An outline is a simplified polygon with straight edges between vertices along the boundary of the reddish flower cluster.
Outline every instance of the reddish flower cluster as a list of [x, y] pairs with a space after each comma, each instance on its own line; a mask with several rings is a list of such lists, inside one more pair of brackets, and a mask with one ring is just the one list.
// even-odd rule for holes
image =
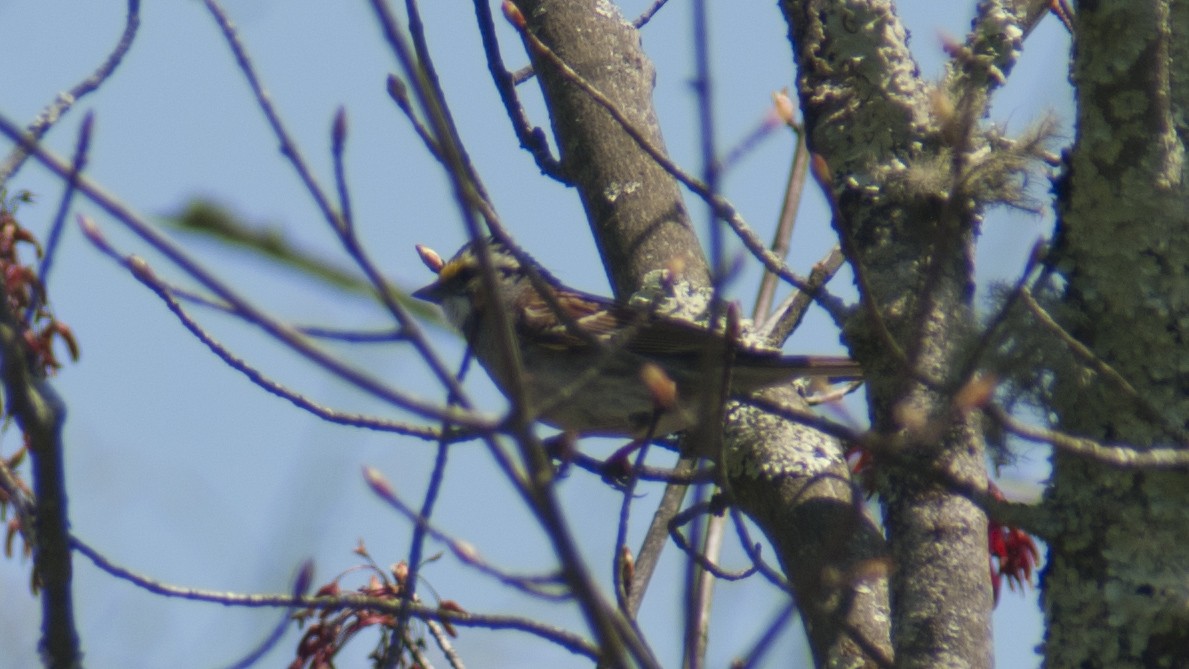
[[[419, 638], [411, 640], [408, 627], [403, 630], [397, 629], [397, 616], [389, 610], [379, 610], [345, 605], [341, 608], [309, 608], [295, 614], [294, 618], [302, 625], [309, 619], [315, 619], [298, 644], [296, 656], [289, 669], [327, 669], [334, 666], [333, 658], [358, 632], [378, 625], [384, 632], [373, 656], [377, 658], [389, 645], [392, 634], [403, 635], [403, 643], [412, 643], [422, 648], [424, 642]], [[368, 559], [368, 564], [344, 572], [318, 590], [314, 596], [336, 598], [344, 594], [339, 583], [346, 575], [360, 569], [367, 569], [373, 572], [367, 584], [357, 589], [353, 594], [397, 603], [405, 594], [409, 568], [405, 562], [396, 563], [385, 573], [370, 559], [362, 545], [355, 552]], [[418, 666], [414, 659], [397, 666], [414, 668]], [[440, 610], [451, 611], [458, 610], [444, 602], [440, 606]], [[452, 635], [452, 626], [443, 624]]]
[[79, 357], [77, 343], [70, 328], [57, 320], [48, 309], [45, 288], [33, 267], [22, 262], [19, 252], [21, 243], [31, 245], [40, 259], [43, 251], [37, 239], [19, 224], [15, 216], [17, 203], [30, 201], [28, 194], [21, 194], [8, 200], [0, 199], [0, 276], [3, 280], [8, 309], [21, 323], [30, 361], [34, 368], [47, 375], [62, 367], [53, 351], [53, 340], [62, 339], [74, 361]]
[[[1011, 590], [1031, 584], [1032, 574], [1039, 560], [1039, 550], [1034, 539], [1023, 530], [988, 519], [988, 545], [990, 565], [990, 575], [995, 601], [998, 602], [1002, 581], [1005, 577]], [[846, 453], [853, 474], [861, 480], [863, 488], [870, 495], [875, 493], [871, 470], [874, 460], [868, 452], [852, 445]], [[992, 482], [988, 481], [988, 492], [998, 500], [1004, 500], [1001, 490]]]
[[[6, 557], [12, 558], [15, 539], [22, 530], [21, 516], [15, 514], [6, 524], [5, 542], [4, 551]], [[25, 436], [23, 445], [11, 456], [3, 460], [3, 465], [9, 472], [14, 472], [24, 459], [25, 455], [28, 451], [28, 437]], [[21, 478], [12, 477], [20, 492], [32, 499], [32, 492], [28, 485]], [[4, 510], [11, 500], [9, 492], [0, 487], [0, 513]], [[30, 557], [32, 553], [32, 548], [29, 544], [24, 543], [22, 553], [24, 557]]]
[[[1022, 590], [1025, 585], [1030, 585], [1032, 574], [1039, 559], [1039, 551], [1034, 539], [1021, 529], [1005, 525], [993, 520], [988, 521], [988, 544], [990, 559], [990, 572], [995, 599], [998, 602], [1002, 579], [1006, 577], [1010, 589], [1015, 590], [1018, 585]], [[991, 493], [998, 499], [1003, 499], [1003, 494], [992, 482], [989, 487]]]
[[[316, 612], [312, 609], [294, 616], [301, 622], [305, 619], [301, 616], [316, 616], [317, 621], [308, 628], [298, 645], [296, 659], [290, 664], [290, 669], [320, 669], [333, 667], [333, 658], [357, 632], [375, 625], [391, 628], [395, 625], [395, 617], [391, 614], [362, 609], [350, 609], [342, 611], [322, 610]], [[367, 596], [396, 599], [397, 594], [392, 588], [381, 583], [379, 579], [373, 576], [367, 585], [358, 589], [358, 593]], [[321, 587], [315, 594], [319, 597], [335, 597], [341, 594], [337, 581]]]
[[[308, 628], [298, 645], [296, 659], [289, 665], [291, 669], [322, 669], [333, 667], [333, 658], [358, 632], [376, 625], [391, 629], [396, 625], [395, 614], [360, 608], [341, 609], [308, 609], [294, 615], [301, 625], [310, 617], [316, 621]], [[374, 574], [367, 584], [357, 589], [357, 594], [369, 597], [397, 601], [404, 587], [400, 572], [404, 571], [403, 564], [393, 565], [392, 573], [397, 578], [392, 582]], [[347, 574], [343, 573], [314, 593], [318, 597], [338, 597], [342, 592], [338, 581]]]

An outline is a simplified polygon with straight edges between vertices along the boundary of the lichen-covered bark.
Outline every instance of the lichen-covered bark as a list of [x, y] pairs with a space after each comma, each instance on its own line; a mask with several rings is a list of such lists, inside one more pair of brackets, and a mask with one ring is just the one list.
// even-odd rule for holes
[[[1061, 193], [1061, 231], [1057, 265], [1068, 281], [1069, 330], [1122, 375], [1161, 416], [1163, 424], [1146, 419], [1120, 389], [1092, 374], [1056, 380], [1052, 404], [1062, 430], [1098, 439], [1144, 447], [1173, 445], [1189, 426], [1189, 181], [1185, 156], [1189, 134], [1189, 2], [1108, 0], [1078, 6], [1073, 73], [1078, 105], [1077, 134]], [[1060, 516], [1059, 534], [1049, 538], [1050, 555], [1042, 580], [1048, 629], [1044, 645], [1048, 667], [1189, 667], [1189, 616], [1186, 612], [1189, 547], [1189, 475], [1183, 472], [1145, 472], [1121, 470], [1068, 455], [1057, 455], [1047, 501]]]
[[959, 345], [964, 328], [973, 321], [971, 286], [973, 234], [981, 206], [957, 198], [952, 190], [925, 188], [916, 176], [946, 162], [949, 154], [970, 149], [973, 137], [948, 137], [907, 47], [907, 35], [888, 1], [841, 2], [786, 0], [780, 4], [789, 24], [809, 147], [828, 167], [827, 180], [837, 203], [836, 227], [849, 260], [865, 278], [859, 287], [872, 309], [861, 309], [845, 330], [849, 345], [867, 372], [873, 431], [885, 437], [888, 448], [877, 462], [891, 560], [892, 639], [898, 667], [991, 667], [990, 617], [992, 598], [987, 571], [986, 514], [954, 490], [953, 481], [978, 489], [986, 485], [984, 449], [977, 427], [952, 409], [949, 389], [961, 364]]
[[[746, 406], [732, 404], [728, 412], [724, 436], [724, 466], [733, 500], [757, 523], [773, 543], [804, 618], [816, 667], [853, 667], [876, 666], [892, 657], [886, 548], [878, 525], [863, 512], [863, 493], [853, 485], [839, 440], [810, 428]], [[787, 388], [765, 391], [764, 398], [805, 409], [805, 402]]]

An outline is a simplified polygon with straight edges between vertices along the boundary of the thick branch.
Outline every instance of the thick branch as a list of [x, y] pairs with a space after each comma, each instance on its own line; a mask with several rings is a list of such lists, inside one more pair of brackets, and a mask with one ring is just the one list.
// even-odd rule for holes
[[[834, 205], [834, 222], [844, 251], [853, 266], [866, 307], [845, 328], [845, 337], [867, 373], [873, 432], [909, 438], [920, 466], [879, 462], [879, 486], [891, 548], [892, 635], [897, 666], [991, 666], [991, 589], [987, 573], [986, 516], [978, 507], [933, 476], [920, 476], [921, 471], [942, 471], [954, 479], [984, 486], [986, 479], [983, 445], [973, 420], [953, 413], [945, 385], [952, 382], [961, 364], [957, 349], [962, 326], [971, 321], [973, 231], [983, 203], [960, 191], [967, 164], [966, 152], [981, 143], [975, 122], [955, 123], [939, 117], [908, 49], [906, 32], [888, 0], [832, 2], [785, 0], [781, 5], [789, 24], [808, 145], [820, 161], [819, 177]], [[968, 96], [961, 120], [981, 118], [985, 96]], [[923, 170], [936, 177], [928, 188], [918, 181]], [[924, 424], [942, 426], [924, 435], [913, 428]]]
[[[864, 494], [852, 484], [840, 442], [824, 433], [752, 407], [738, 405], [729, 411], [724, 436], [725, 466], [734, 500], [764, 531], [775, 546], [806, 625], [816, 666], [890, 666], [889, 615], [885, 545], [877, 524], [863, 512]], [[803, 401], [786, 388], [765, 392], [765, 398], [807, 409]]]
[[61, 429], [66, 408], [44, 379], [38, 377], [30, 368], [20, 326], [10, 308], [7, 296], [0, 294], [0, 370], [8, 409], [27, 436], [33, 467], [33, 483], [36, 505], [33, 527], [35, 570], [42, 589], [42, 638], [40, 646], [45, 666], [60, 669], [82, 666], [79, 641], [73, 617], [72, 571]]
[[[621, 125], [585, 92], [559, 73], [557, 66], [528, 49], [550, 112], [554, 134], [560, 148], [563, 173], [577, 186], [616, 294], [624, 297], [638, 288], [645, 273], [677, 262], [685, 278], [695, 285], [707, 285], [710, 276], [690, 223], [676, 182], [625, 133]], [[638, 31], [609, 3], [592, 1], [522, 0], [516, 3], [527, 19], [527, 27], [582, 78], [607, 96], [635, 127], [645, 131], [652, 146], [664, 147], [652, 103], [654, 68], [641, 49]]]

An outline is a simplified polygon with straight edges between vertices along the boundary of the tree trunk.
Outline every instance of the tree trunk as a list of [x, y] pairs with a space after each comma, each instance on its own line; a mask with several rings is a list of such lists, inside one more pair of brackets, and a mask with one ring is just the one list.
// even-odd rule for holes
[[976, 424], [953, 408], [951, 398], [962, 366], [961, 335], [972, 319], [972, 242], [982, 203], [957, 191], [961, 179], [940, 174], [944, 188], [929, 190], [912, 181], [911, 171], [962, 160], [980, 141], [973, 122], [958, 128], [967, 134], [955, 137], [935, 113], [930, 94], [907, 47], [907, 35], [889, 1], [821, 2], [786, 0], [780, 5], [789, 24], [808, 145], [819, 161], [818, 175], [835, 202], [835, 225], [857, 279], [864, 306], [845, 328], [846, 338], [866, 372], [873, 433], [877, 436], [876, 467], [891, 555], [892, 638], [897, 667], [991, 667], [990, 615], [993, 606], [988, 567], [985, 512], [954, 490], [954, 481], [978, 491], [986, 488], [984, 446]]
[[[1077, 136], [1059, 196], [1061, 223], [1056, 266], [1067, 278], [1065, 328], [1133, 386], [1139, 402], [1115, 383], [1091, 372], [1056, 377], [1052, 407], [1063, 431], [1142, 449], [1182, 443], [1189, 419], [1189, 179], [1186, 169], [1186, 144], [1189, 139], [1189, 2], [1106, 0], [1080, 3], [1076, 18], [1073, 78], [1077, 91]], [[1189, 476], [1183, 471], [1131, 471], [1060, 453], [1053, 459], [1053, 479], [1046, 501], [1059, 515], [1058, 534], [1049, 538], [1050, 555], [1042, 578], [1047, 625], [1045, 652], [1048, 667], [1189, 667], [1189, 618], [1186, 614], [1186, 580], [1189, 570]]]

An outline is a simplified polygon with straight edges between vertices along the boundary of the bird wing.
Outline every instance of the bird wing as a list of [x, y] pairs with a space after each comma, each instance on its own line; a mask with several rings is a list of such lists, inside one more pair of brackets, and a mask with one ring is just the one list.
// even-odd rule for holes
[[625, 350], [645, 356], [665, 355], [669, 356], [700, 355], [713, 346], [720, 349], [724, 346], [722, 335], [690, 322], [653, 315], [644, 310], [627, 306], [595, 295], [568, 290], [558, 290], [554, 294], [559, 304], [585, 336], [564, 323], [560, 323], [550, 304], [534, 295], [531, 303], [521, 306], [518, 326], [520, 334], [543, 345], [555, 348], [593, 347], [595, 342], [609, 346], [622, 346]]
[[594, 295], [568, 290], [556, 290], [553, 294], [562, 311], [570, 316], [573, 326], [580, 329], [581, 333], [574, 331], [570, 324], [560, 322], [553, 306], [534, 292], [526, 304], [519, 305], [517, 326], [519, 334], [529, 340], [544, 346], [557, 349], [592, 348], [595, 342], [609, 342], [622, 328], [626, 315], [615, 302]]
[[[578, 333], [568, 325], [560, 322], [549, 303], [534, 295], [531, 304], [522, 305], [516, 325], [520, 335], [541, 345], [558, 350], [588, 350], [597, 346], [621, 346], [624, 350], [649, 358], [662, 357], [671, 360], [678, 358], [696, 361], [709, 352], [712, 357], [727, 356], [727, 345], [723, 334], [686, 320], [660, 316], [594, 295], [570, 290], [559, 290], [554, 293], [558, 303], [582, 332]], [[861, 378], [862, 374], [858, 364], [846, 357], [803, 355], [788, 356], [776, 349], [758, 348], [740, 343], [732, 354], [735, 367], [770, 367], [775, 374], [806, 375], [845, 378]]]

